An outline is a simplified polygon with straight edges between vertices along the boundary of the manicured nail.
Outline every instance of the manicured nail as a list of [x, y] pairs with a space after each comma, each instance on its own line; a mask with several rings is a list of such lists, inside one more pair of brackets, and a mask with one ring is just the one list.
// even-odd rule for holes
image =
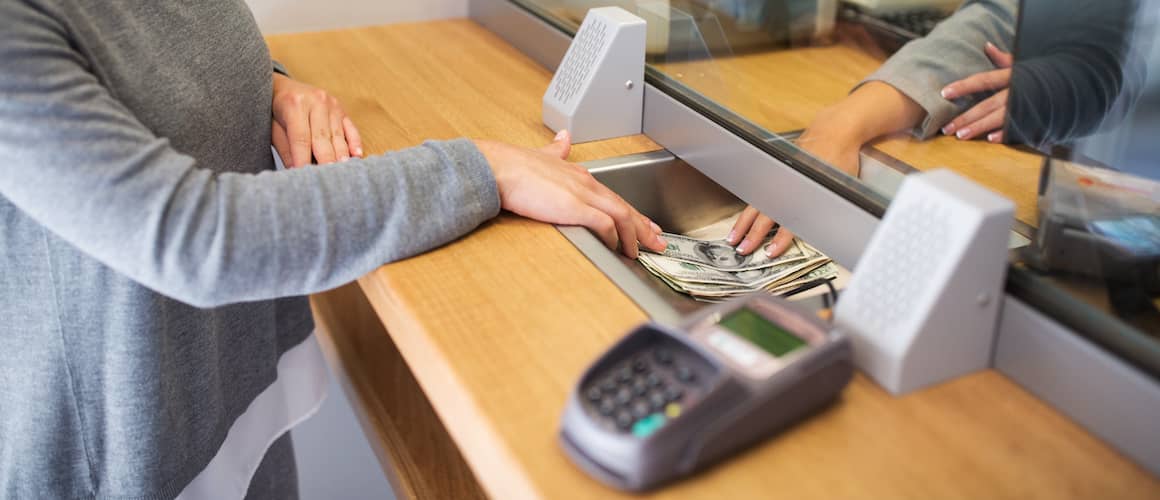
[[989, 42], [986, 42], [985, 46], [989, 48], [997, 48], [992, 42], [988, 41]]
[[350, 156], [346, 155], [343, 155], [339, 157], [340, 162], [345, 162], [350, 160]]
[[957, 138], [962, 139], [963, 139], [970, 134], [970, 128], [965, 128], [958, 130], [955, 134]]
[[660, 245], [661, 245], [667, 248], [668, 244], [667, 240], [662, 237], [658, 235], [657, 237], [656, 235], [656, 239]]
[[772, 243], [766, 247], [766, 255], [769, 257], [773, 257], [777, 248], [777, 247], [776, 243]]
[[358, 147], [354, 149], [353, 153], [357, 156], [362, 157], [363, 155], [363, 151], [361, 147]]
[[747, 243], [743, 242], [741, 244], [736, 247], [736, 252], [740, 253], [744, 253], [746, 252], [748, 247]]
[[1000, 132], [993, 132], [989, 134], [988, 133], [987, 139], [988, 141], [993, 143], [998, 142]]
[[948, 86], [941, 89], [940, 94], [944, 99], [951, 99], [955, 97], [952, 87]]
[[726, 239], [728, 243], [732, 244], [736, 244], [737, 234], [736, 230], [732, 230], [728, 235]]
[[950, 135], [955, 132], [956, 127], [954, 123], [948, 123], [947, 125], [942, 128], [942, 133], [945, 135]]
[[556, 135], [554, 139], [554, 141], [559, 141], [564, 139], [567, 135], [567, 130], [560, 130]]

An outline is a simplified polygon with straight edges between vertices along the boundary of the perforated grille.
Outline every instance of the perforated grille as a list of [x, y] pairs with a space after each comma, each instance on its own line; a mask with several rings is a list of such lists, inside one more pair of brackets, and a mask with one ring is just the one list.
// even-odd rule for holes
[[555, 99], [562, 104], [567, 104], [578, 92], [586, 80], [597, 58], [604, 48], [607, 41], [607, 25], [600, 19], [593, 17], [581, 27], [566, 57], [557, 72], [553, 90]]
[[917, 300], [925, 294], [932, 293], [929, 286], [933, 275], [948, 249], [951, 215], [946, 208], [925, 197], [911, 201], [904, 206], [891, 208], [899, 211], [893, 221], [884, 221], [883, 233], [868, 261], [859, 263], [860, 283], [850, 290], [858, 292], [856, 297], [844, 297], [851, 305], [857, 321], [869, 331], [882, 331], [894, 328], [914, 307]]

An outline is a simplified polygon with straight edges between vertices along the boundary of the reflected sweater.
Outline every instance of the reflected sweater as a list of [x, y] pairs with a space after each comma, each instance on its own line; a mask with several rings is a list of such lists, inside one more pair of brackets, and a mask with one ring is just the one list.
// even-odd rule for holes
[[305, 295], [344, 284], [384, 263], [414, 255], [462, 235], [500, 211], [496, 185], [485, 159], [469, 141], [430, 142], [409, 150], [332, 166], [274, 172], [270, 152], [271, 60], [254, 21], [243, 0], [160, 2], [141, 0], [0, 0], [0, 498], [169, 498], [182, 490], [216, 453], [231, 423], [274, 378], [278, 357], [308, 336], [313, 327]]

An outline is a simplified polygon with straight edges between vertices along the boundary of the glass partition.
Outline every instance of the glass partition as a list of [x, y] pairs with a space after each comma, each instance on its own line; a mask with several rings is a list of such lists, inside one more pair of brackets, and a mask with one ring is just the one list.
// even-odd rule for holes
[[[648, 21], [647, 63], [650, 82], [868, 210], [879, 214], [907, 173], [936, 168], [950, 169], [1014, 201], [1017, 207], [1011, 242], [1013, 285], [1049, 313], [1154, 373], [1160, 374], [1160, 189], [1148, 182], [1160, 180], [1160, 61], [1155, 29], [1160, 0], [1067, 1], [1051, 0], [854, 0], [515, 0], [566, 31], [574, 32], [589, 8], [615, 4]], [[1129, 201], [1118, 194], [1084, 199], [1080, 208], [1067, 204], [1068, 181], [1113, 184], [1136, 196]], [[1119, 213], [1092, 207], [1114, 203]], [[1059, 215], [1072, 207], [1075, 217]], [[1104, 170], [1077, 172], [1079, 167]]]

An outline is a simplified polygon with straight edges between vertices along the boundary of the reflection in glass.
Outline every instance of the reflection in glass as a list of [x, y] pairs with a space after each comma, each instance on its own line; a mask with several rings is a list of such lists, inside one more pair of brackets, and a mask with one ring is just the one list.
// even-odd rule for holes
[[1025, 0], [1005, 128], [1008, 138], [1053, 153], [1043, 172], [1038, 203], [1040, 225], [1033, 244], [1020, 254], [1027, 264], [1057, 284], [1160, 339], [1160, 140], [1160, 48], [1156, 42], [1160, 2], [1119, 0], [1099, 3]]
[[[1017, 208], [1012, 247], [1021, 247], [1046, 234], [1040, 227], [1054, 222], [1040, 200], [1048, 186], [1047, 151], [1066, 146], [1065, 160], [1080, 166], [1110, 166], [1134, 176], [1156, 179], [1156, 160], [1160, 155], [1160, 65], [1155, 28], [1159, 0], [1115, 0], [1103, 3], [1068, 0], [849, 0], [840, 2], [788, 0], [523, 0], [576, 26], [590, 7], [619, 5], [649, 22], [648, 60], [653, 81], [664, 80], [664, 89], [727, 127], [814, 178], [864, 184], [843, 195], [890, 197], [906, 173], [946, 167], [1014, 201]], [[1131, 287], [1103, 283], [1093, 263], [1086, 272], [1054, 270], [1045, 273], [1052, 290], [1063, 290], [1094, 311], [1111, 312], [1145, 332], [1160, 332], [1155, 323], [1116, 305], [1115, 295]], [[1156, 219], [1137, 209], [1138, 216], [1086, 219], [1080, 226], [1088, 235], [1119, 240], [1136, 253], [1147, 253], [1154, 243]], [[1135, 304], [1155, 303], [1155, 295], [1136, 294]], [[1033, 256], [1041, 245], [1017, 254]]]

